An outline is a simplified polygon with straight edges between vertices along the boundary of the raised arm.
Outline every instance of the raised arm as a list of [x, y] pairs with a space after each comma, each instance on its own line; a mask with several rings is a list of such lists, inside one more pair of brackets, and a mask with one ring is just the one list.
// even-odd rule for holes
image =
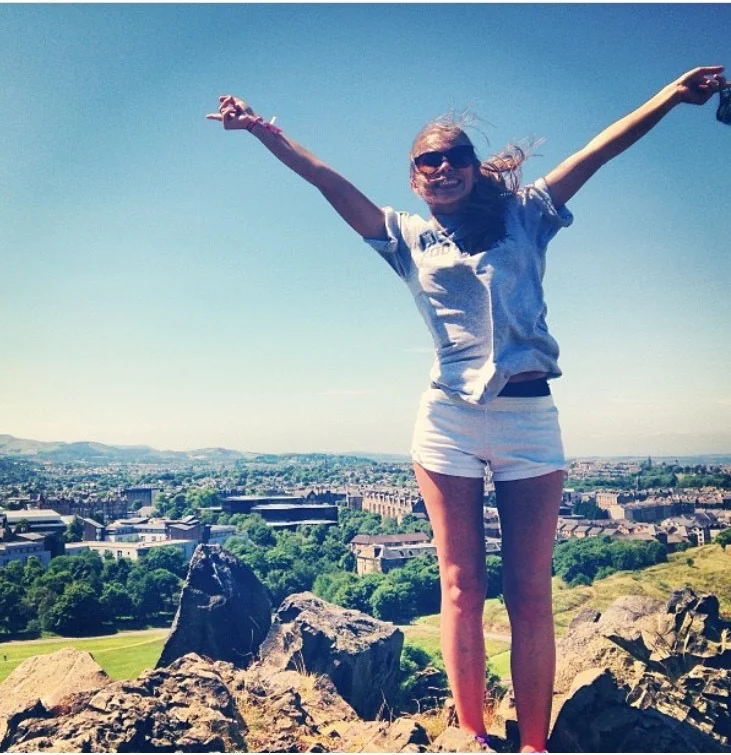
[[344, 220], [360, 235], [367, 238], [387, 238], [383, 211], [348, 181], [306, 149], [260, 118], [245, 101], [230, 95], [220, 96], [219, 112], [208, 114], [207, 118], [221, 122], [226, 130], [248, 130], [279, 160], [304, 179], [316, 187]]
[[681, 103], [703, 105], [726, 84], [723, 74], [724, 66], [709, 66], [694, 69], [666, 86], [648, 101], [604, 130], [584, 147], [561, 163], [545, 177], [555, 204], [559, 207], [567, 203], [600, 167], [632, 145], [653, 128], [672, 108]]

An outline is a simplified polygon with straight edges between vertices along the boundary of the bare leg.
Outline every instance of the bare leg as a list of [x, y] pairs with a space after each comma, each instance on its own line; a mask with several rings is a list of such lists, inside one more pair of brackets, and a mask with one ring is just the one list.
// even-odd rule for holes
[[486, 588], [483, 506], [483, 479], [460, 477], [430, 472], [415, 462], [415, 472], [433, 529], [439, 564], [441, 591], [441, 640], [443, 656], [461, 729], [473, 734], [485, 734], [483, 714], [486, 658], [482, 620]]
[[555, 670], [555, 644], [551, 590], [551, 559], [565, 473], [558, 471], [536, 478], [496, 483], [496, 497], [501, 520], [505, 603], [510, 617], [512, 638], [511, 669], [521, 740], [521, 752], [545, 751], [550, 719]]

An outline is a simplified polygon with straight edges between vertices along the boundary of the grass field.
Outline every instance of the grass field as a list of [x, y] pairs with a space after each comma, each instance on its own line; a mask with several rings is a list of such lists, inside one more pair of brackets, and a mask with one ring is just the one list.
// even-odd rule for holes
[[93, 657], [114, 680], [129, 679], [137, 676], [145, 669], [154, 667], [160, 655], [164, 641], [168, 633], [168, 629], [154, 629], [120, 634], [102, 638], [89, 638], [85, 639], [73, 638], [4, 643], [0, 645], [0, 682], [4, 680], [21, 662], [33, 656], [51, 653], [69, 647], [90, 652]]
[[[699, 595], [709, 592], [716, 594], [719, 599], [722, 613], [731, 615], [731, 547], [725, 552], [717, 545], [707, 545], [670, 555], [667, 563], [632, 572], [619, 572], [586, 587], [568, 588], [559, 577], [553, 579], [553, 598], [556, 636], [563, 634], [573, 618], [584, 608], [590, 607], [603, 612], [616, 598], [626, 595], [644, 595], [665, 601], [675, 589], [689, 586]], [[502, 678], [509, 678], [510, 643], [488, 638], [490, 634], [510, 635], [508, 616], [503, 603], [496, 599], [486, 600], [482, 623], [486, 633], [486, 644], [491, 665]], [[414, 624], [403, 628], [407, 640], [431, 653], [439, 649], [439, 615], [418, 618]]]

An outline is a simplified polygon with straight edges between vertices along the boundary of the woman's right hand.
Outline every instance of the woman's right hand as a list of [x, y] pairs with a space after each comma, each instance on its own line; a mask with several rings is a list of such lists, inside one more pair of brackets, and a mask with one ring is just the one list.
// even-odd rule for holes
[[252, 108], [243, 99], [235, 97], [231, 95], [223, 95], [219, 97], [219, 112], [207, 114], [205, 118], [222, 122], [224, 129], [228, 130], [243, 129], [247, 129], [256, 116]]

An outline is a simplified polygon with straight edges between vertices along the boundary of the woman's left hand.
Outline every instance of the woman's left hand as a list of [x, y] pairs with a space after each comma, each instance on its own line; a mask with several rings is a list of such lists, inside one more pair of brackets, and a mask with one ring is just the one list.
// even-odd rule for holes
[[697, 105], [703, 105], [717, 92], [726, 85], [726, 80], [723, 74], [724, 66], [707, 66], [696, 68], [684, 74], [671, 84], [676, 93], [677, 101]]

